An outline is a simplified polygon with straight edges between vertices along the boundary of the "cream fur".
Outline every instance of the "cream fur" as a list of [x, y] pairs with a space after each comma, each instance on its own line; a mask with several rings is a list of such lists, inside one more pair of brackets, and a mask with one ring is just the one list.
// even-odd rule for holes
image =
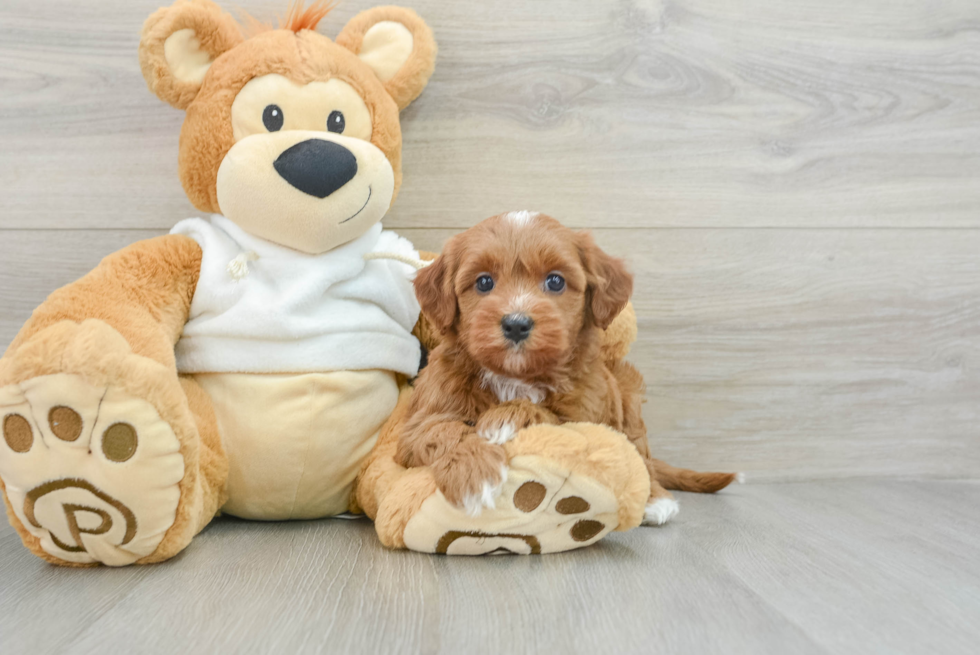
[[[389, 209], [395, 188], [394, 171], [384, 153], [368, 141], [320, 131], [289, 130], [271, 134], [249, 136], [234, 144], [221, 162], [215, 181], [216, 196], [224, 216], [249, 233], [274, 243], [308, 254], [323, 254], [354, 240], [380, 221]], [[357, 161], [357, 174], [328, 198], [319, 198], [298, 191], [273, 170], [273, 163], [280, 154], [295, 145], [313, 140], [339, 144], [353, 154]]]
[[341, 111], [345, 118], [344, 136], [370, 142], [373, 130], [371, 113], [357, 89], [342, 79], [334, 78], [324, 81], [316, 81], [302, 85], [280, 74], [270, 74], [254, 78], [244, 85], [232, 104], [231, 117], [235, 143], [249, 136], [268, 132], [262, 120], [264, 108], [271, 104], [277, 105], [284, 114], [283, 130], [315, 131], [322, 134], [332, 111]]
[[177, 82], [189, 85], [200, 85], [213, 60], [213, 56], [201, 47], [201, 42], [193, 28], [185, 28], [173, 32], [164, 42], [164, 57], [170, 73]]
[[[101, 562], [115, 566], [130, 564], [153, 553], [174, 521], [181, 493], [179, 485], [185, 471], [178, 438], [152, 405], [113, 387], [93, 386], [78, 374], [61, 373], [36, 377], [0, 389], [0, 416], [17, 415], [29, 419], [35, 439], [31, 449], [17, 457], [0, 459], [0, 471], [15, 515], [48, 554], [77, 563]], [[121, 420], [135, 428], [140, 442], [132, 456], [123, 463], [108, 462], [103, 452], [109, 428]], [[55, 437], [46, 418], [56, 406], [70, 406], [81, 418], [80, 434], [71, 442]], [[95, 492], [75, 484], [62, 484], [28, 503], [30, 492], [53, 480], [80, 478], [94, 486]], [[65, 552], [56, 543], [85, 547], [79, 552]], [[74, 512], [64, 507], [85, 508]], [[76, 527], [84, 531], [79, 534], [72, 533]]]
[[383, 82], [389, 82], [410, 59], [414, 44], [414, 38], [411, 32], [403, 24], [393, 21], [382, 21], [373, 25], [364, 35], [362, 44], [358, 54], [359, 58], [371, 67]]
[[396, 405], [399, 391], [394, 373], [382, 371], [340, 371], [305, 375], [203, 374], [193, 376], [213, 401], [229, 464], [226, 490], [228, 497], [222, 512], [243, 518], [261, 520], [308, 519], [334, 515], [347, 511], [354, 480], [362, 463], [374, 447], [381, 427]]

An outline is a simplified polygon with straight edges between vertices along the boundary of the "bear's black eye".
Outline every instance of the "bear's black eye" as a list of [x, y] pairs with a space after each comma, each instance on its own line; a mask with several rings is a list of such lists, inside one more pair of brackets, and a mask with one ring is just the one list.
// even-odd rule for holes
[[280, 107], [273, 104], [266, 107], [263, 113], [263, 122], [266, 128], [270, 132], [274, 132], [278, 131], [283, 127], [284, 119], [283, 113]]
[[547, 290], [554, 293], [559, 293], [563, 291], [565, 287], [565, 279], [560, 274], [552, 273], [547, 276], [545, 285]]
[[477, 280], [476, 285], [477, 292], [486, 293], [490, 291], [494, 288], [494, 283], [493, 278], [489, 275], [481, 275]]
[[340, 134], [344, 131], [346, 123], [345, 122], [345, 118], [342, 112], [336, 110], [332, 111], [327, 120], [327, 127], [328, 131]]

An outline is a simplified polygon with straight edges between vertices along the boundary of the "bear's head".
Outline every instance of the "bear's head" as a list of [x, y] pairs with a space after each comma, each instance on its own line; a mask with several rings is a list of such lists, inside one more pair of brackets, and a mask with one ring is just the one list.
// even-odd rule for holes
[[313, 30], [331, 7], [321, 0], [304, 9], [302, 0], [295, 2], [278, 30], [251, 21], [246, 39], [239, 24], [210, 0], [178, 0], [172, 6], [158, 10], [145, 23], [140, 45], [140, 64], [149, 87], [159, 98], [186, 112], [179, 145], [179, 175], [188, 197], [201, 211], [218, 212], [248, 232], [282, 245], [315, 255], [359, 237], [385, 215], [401, 183], [401, 133], [398, 113], [420, 94], [434, 69], [436, 47], [430, 29], [412, 10], [396, 7], [379, 7], [356, 15], [333, 41]]

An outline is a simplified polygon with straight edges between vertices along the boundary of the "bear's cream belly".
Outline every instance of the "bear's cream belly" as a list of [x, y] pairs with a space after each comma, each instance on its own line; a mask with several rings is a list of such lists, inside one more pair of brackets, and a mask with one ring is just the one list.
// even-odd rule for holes
[[352, 485], [361, 465], [374, 446], [381, 428], [395, 408], [398, 397], [398, 385], [394, 373], [372, 370], [306, 374], [252, 374], [230, 373], [197, 374], [193, 376], [209, 394], [213, 402], [220, 434], [229, 459], [228, 499], [221, 511], [238, 517], [257, 520], [308, 519], [334, 515], [348, 511]]

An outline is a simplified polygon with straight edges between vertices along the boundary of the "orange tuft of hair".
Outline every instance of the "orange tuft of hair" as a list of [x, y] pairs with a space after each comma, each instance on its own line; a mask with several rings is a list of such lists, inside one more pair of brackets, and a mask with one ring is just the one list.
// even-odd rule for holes
[[[335, 0], [315, 0], [309, 7], [305, 7], [305, 0], [293, 0], [285, 17], [279, 17], [278, 29], [285, 29], [297, 32], [306, 29], [315, 30], [321, 20], [325, 17], [335, 8], [336, 4]], [[243, 10], [239, 10], [243, 24], [243, 30], [247, 38], [275, 29], [271, 24], [258, 20]]]
[[280, 20], [279, 28], [298, 32], [305, 29], [315, 30], [320, 22], [335, 6], [334, 0], [315, 0], [309, 7], [304, 8], [305, 0], [294, 0], [285, 18]]

